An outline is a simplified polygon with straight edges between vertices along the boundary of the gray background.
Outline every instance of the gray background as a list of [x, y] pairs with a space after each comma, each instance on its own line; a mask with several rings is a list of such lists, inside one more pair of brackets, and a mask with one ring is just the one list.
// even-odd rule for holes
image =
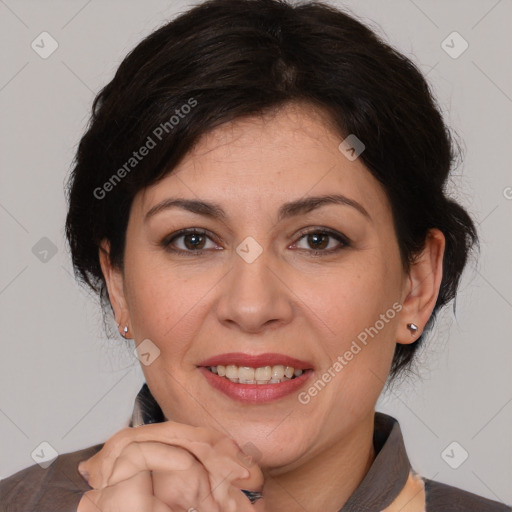
[[[0, 0], [0, 29], [2, 64], [0, 72], [1, 165], [0, 186], [0, 218], [2, 262], [0, 270], [0, 327], [1, 343], [0, 430], [1, 438], [0, 477], [35, 463], [30, 454], [45, 440], [61, 454], [102, 442], [127, 423], [134, 397], [143, 380], [138, 364], [122, 342], [106, 337], [97, 300], [74, 282], [62, 231], [66, 209], [63, 186], [79, 139], [87, 121], [93, 96], [111, 77], [123, 57], [143, 37], [191, 3], [174, 1], [48, 1]], [[378, 408], [399, 418], [413, 467], [424, 476], [452, 484], [496, 500], [512, 503], [512, 380], [511, 363], [512, 299], [511, 245], [512, 222], [512, 178], [508, 158], [512, 127], [512, 72], [510, 64], [512, 4], [511, 0], [459, 1], [332, 1], [351, 10], [415, 61], [428, 76], [449, 123], [464, 141], [466, 157], [452, 180], [453, 194], [472, 211], [479, 225], [482, 246], [480, 260], [465, 272], [455, 318], [450, 308], [440, 318], [419, 364], [421, 378], [396, 387], [383, 396]], [[43, 30], [49, 32], [60, 46], [51, 56], [44, 60], [30, 46]], [[452, 469], [440, 455], [451, 442], [457, 441], [470, 455], [458, 469]], [[455, 60], [445, 52], [441, 43], [455, 30], [470, 44], [467, 50]], [[41, 239], [46, 236], [58, 251], [53, 256], [49, 242]], [[452, 460], [461, 457], [461, 448], [454, 449]], [[461, 40], [445, 43], [460, 49]]]

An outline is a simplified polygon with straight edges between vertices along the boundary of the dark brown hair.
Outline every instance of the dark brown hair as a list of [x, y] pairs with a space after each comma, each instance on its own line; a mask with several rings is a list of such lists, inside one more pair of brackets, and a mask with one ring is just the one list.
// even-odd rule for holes
[[[99, 243], [105, 238], [110, 241], [112, 263], [122, 269], [126, 228], [134, 194], [169, 174], [200, 137], [218, 125], [245, 116], [265, 113], [296, 100], [319, 107], [339, 131], [340, 140], [352, 133], [366, 145], [360, 159], [385, 190], [390, 201], [403, 264], [406, 269], [423, 247], [428, 228], [439, 228], [446, 237], [443, 276], [437, 303], [421, 337], [411, 345], [397, 344], [391, 373], [392, 377], [407, 368], [440, 308], [453, 299], [470, 251], [477, 241], [475, 226], [466, 211], [446, 195], [447, 178], [457, 155], [449, 131], [424, 77], [414, 64], [354, 17], [320, 2], [290, 3], [283, 0], [210, 0], [195, 7], [150, 34], [125, 57], [114, 77], [95, 98], [89, 127], [80, 142], [68, 186], [69, 209], [65, 226], [76, 276], [109, 302], [98, 256]], [[133, 152], [149, 144], [148, 136], [155, 144], [140, 161]]]

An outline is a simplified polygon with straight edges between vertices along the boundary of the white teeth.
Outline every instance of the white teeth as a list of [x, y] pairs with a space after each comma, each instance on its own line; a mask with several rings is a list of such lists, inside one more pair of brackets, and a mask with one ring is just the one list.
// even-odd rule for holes
[[303, 369], [295, 369], [290, 366], [279, 365], [254, 368], [251, 367], [231, 365], [220, 365], [207, 368], [212, 372], [233, 382], [244, 384], [264, 384], [284, 382], [293, 378], [302, 375]]
[[255, 369], [250, 367], [239, 367], [238, 370], [238, 374], [239, 382], [242, 383], [252, 383], [254, 382], [255, 374]]
[[284, 375], [289, 378], [292, 378], [294, 375], [294, 368], [292, 367], [286, 366], [284, 370]]
[[266, 381], [270, 380], [272, 371], [272, 369], [269, 365], [264, 367], [256, 368], [255, 373], [255, 379], [258, 383], [262, 383], [261, 381], [267, 382]]
[[229, 379], [238, 379], [238, 367], [234, 365], [227, 365], [226, 368], [226, 377]]
[[272, 380], [277, 379], [283, 379], [284, 375], [284, 366], [282, 365], [277, 365], [272, 367], [272, 376], [271, 378]]

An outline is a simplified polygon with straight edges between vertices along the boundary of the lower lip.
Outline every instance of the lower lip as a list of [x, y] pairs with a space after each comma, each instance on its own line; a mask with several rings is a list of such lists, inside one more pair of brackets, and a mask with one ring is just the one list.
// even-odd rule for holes
[[281, 383], [267, 384], [240, 384], [232, 382], [226, 378], [213, 373], [203, 366], [199, 368], [211, 386], [233, 399], [246, 403], [266, 403], [277, 400], [293, 393], [303, 386], [313, 373], [312, 370], [306, 370], [303, 374], [299, 376]]

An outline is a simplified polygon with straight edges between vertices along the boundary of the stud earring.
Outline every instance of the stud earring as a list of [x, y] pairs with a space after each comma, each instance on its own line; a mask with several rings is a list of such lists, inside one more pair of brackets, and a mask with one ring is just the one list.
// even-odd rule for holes
[[126, 325], [123, 329], [123, 332], [120, 334], [124, 337], [123, 338], [127, 339], [126, 338], [128, 332], [128, 328]]
[[413, 323], [409, 323], [408, 325], [407, 323], [407, 328], [410, 330], [412, 335], [416, 334], [417, 330], [418, 332], [418, 327], [417, 325]]

